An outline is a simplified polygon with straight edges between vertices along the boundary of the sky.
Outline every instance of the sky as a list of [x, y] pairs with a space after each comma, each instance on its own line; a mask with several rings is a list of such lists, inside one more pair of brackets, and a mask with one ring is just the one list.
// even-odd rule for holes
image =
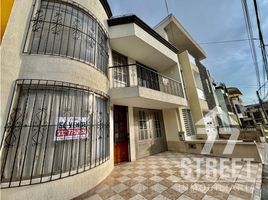
[[[221, 41], [232, 40], [247, 39], [247, 35], [241, 0], [167, 0], [168, 4], [169, 12], [175, 15], [176, 17], [198, 43], [216, 42]], [[220, 44], [200, 44], [207, 53], [207, 58], [201, 62], [207, 67], [216, 83], [224, 82], [227, 87], [238, 87], [243, 94], [242, 98], [245, 104], [257, 103], [256, 89], [258, 88], [257, 83], [256, 74], [251, 55], [248, 41]], [[165, 4], [165, 0], [108, 0], [114, 16], [133, 13], [139, 17], [149, 25], [153, 27], [165, 17], [168, 15]], [[264, 40], [267, 45], [268, 41], [268, 0], [258, 0], [262, 31], [264, 36]], [[255, 15], [253, 7], [253, 0], [247, 0], [250, 12], [254, 35], [255, 38], [258, 38], [257, 28]], [[262, 64], [260, 54], [259, 41], [256, 41], [256, 52], [257, 50], [261, 77], [263, 77]]]

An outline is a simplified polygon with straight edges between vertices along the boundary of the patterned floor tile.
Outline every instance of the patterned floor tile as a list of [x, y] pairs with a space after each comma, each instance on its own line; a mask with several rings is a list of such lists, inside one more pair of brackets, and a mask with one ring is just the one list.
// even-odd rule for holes
[[120, 197], [121, 196], [125, 199], [129, 199], [135, 196], [136, 194], [137, 196], [137, 193], [131, 189], [129, 189], [131, 188], [127, 189], [120, 193]]
[[161, 193], [167, 189], [167, 187], [162, 185], [158, 183], [150, 187], [151, 189], [159, 193]]
[[[250, 166], [250, 178], [248, 179], [246, 167], [246, 162], [240, 162], [234, 175], [232, 171], [230, 159], [225, 162], [230, 164], [226, 166], [224, 173], [220, 173], [219, 166], [214, 167], [218, 170], [216, 174], [210, 174], [207, 177], [206, 165], [205, 161], [200, 164], [201, 169], [196, 168], [196, 157], [205, 160], [206, 156], [170, 152], [166, 152], [148, 157], [129, 163], [124, 163], [116, 166], [111, 174], [98, 186], [76, 198], [76, 200], [84, 199], [91, 200], [105, 200], [109, 199], [120, 200], [124, 199], [139, 200], [153, 199], [168, 200], [178, 199], [179, 200], [226, 200], [253, 199], [253, 195], [254, 191], [260, 191], [261, 181], [262, 165], [255, 163]], [[186, 168], [183, 168], [180, 163], [181, 158], [189, 158], [189, 163]], [[181, 173], [188, 169], [192, 171], [191, 176], [186, 177]], [[210, 157], [209, 159], [214, 159], [219, 164], [219, 158]], [[260, 195], [256, 195], [256, 200], [260, 200]]]
[[189, 189], [188, 185], [180, 184], [176, 184], [178, 183], [174, 184], [171, 188], [180, 193], [183, 193]]
[[116, 192], [117, 193], [119, 193], [127, 189], [129, 187], [124, 184], [121, 183], [117, 185], [112, 187], [112, 190]]
[[131, 189], [137, 193], [140, 193], [146, 190], [147, 188], [148, 190], [148, 187], [144, 185], [139, 183], [140, 184], [137, 184], [131, 187]]
[[182, 194], [181, 193], [174, 190], [170, 188], [168, 189], [163, 192], [162, 193], [163, 197], [164, 195], [165, 197], [173, 200], [174, 199], [178, 199]]

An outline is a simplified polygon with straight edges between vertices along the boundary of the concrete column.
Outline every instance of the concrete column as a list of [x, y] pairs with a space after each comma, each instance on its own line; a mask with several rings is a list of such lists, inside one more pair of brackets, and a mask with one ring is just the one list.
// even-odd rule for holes
[[196, 81], [189, 57], [188, 51], [185, 51], [180, 54], [179, 53], [179, 58], [183, 72], [186, 89], [189, 105], [191, 110], [194, 123], [197, 131], [197, 136], [196, 134], [197, 139], [207, 139], [206, 126], [203, 118], [203, 114], [201, 102], [198, 95], [196, 88], [197, 88], [197, 84]]
[[128, 119], [129, 135], [130, 151], [129, 150], [131, 161], [135, 161], [136, 159], [136, 141], [135, 143], [136, 139], [135, 126], [134, 116], [133, 107], [128, 107]]
[[164, 109], [163, 112], [163, 117], [165, 129], [166, 139], [167, 139], [168, 149], [170, 149], [170, 144], [174, 142], [178, 142], [179, 140], [178, 132], [180, 131], [180, 127], [178, 117], [176, 110], [177, 109]]

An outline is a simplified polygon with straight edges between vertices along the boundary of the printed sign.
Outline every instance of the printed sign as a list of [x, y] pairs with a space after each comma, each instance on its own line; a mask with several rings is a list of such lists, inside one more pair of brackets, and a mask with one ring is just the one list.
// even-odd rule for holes
[[86, 124], [87, 118], [85, 117], [58, 117], [60, 118], [56, 118], [57, 129], [55, 134], [54, 137], [54, 141], [72, 140], [83, 139], [87, 138], [89, 130], [87, 129]]

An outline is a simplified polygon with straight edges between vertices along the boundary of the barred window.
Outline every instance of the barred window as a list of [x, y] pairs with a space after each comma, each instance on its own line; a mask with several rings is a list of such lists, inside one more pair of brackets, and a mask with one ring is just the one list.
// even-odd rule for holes
[[102, 28], [93, 16], [89, 14], [86, 10], [81, 8], [76, 5], [71, 4], [64, 1], [40, 0], [40, 4], [36, 4], [31, 20], [27, 39], [25, 45], [24, 52], [31, 54], [42, 54], [63, 56], [71, 58], [96, 66], [96, 68], [106, 74], [107, 74], [108, 58], [108, 54], [107, 37]]
[[1, 188], [25, 185], [49, 181], [76, 174], [100, 165], [109, 159], [109, 115], [108, 111], [107, 98], [101, 95], [95, 93], [84, 87], [61, 82], [37, 80], [19, 80], [18, 82], [13, 104], [5, 130], [4, 137], [1, 146], [2, 153], [1, 158]]
[[144, 140], [148, 139], [147, 123], [146, 115], [145, 111], [139, 111], [139, 140]]

